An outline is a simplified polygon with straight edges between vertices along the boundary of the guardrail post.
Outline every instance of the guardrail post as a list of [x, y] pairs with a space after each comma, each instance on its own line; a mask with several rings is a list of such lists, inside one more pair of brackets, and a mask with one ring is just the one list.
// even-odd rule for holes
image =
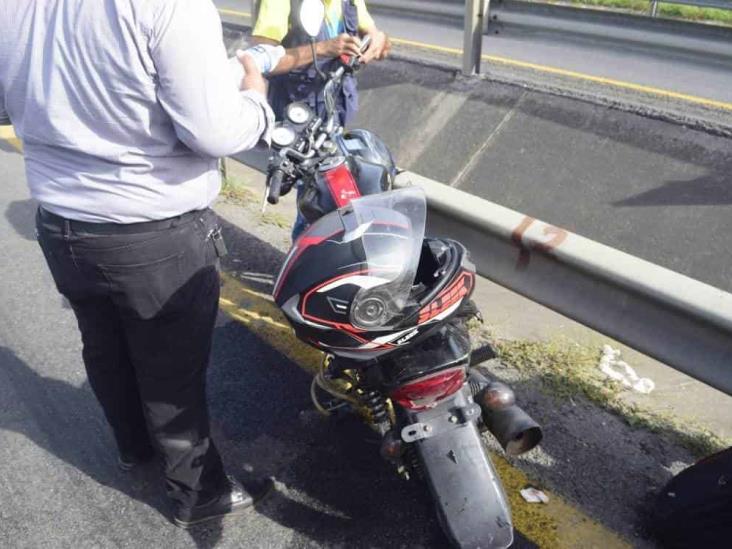
[[656, 17], [657, 13], [658, 5], [658, 0], [651, 0], [650, 3], [650, 14], [649, 12], [650, 17]]
[[466, 0], [465, 7], [464, 30], [463, 67], [463, 74], [468, 75], [472, 75], [480, 72], [480, 66], [482, 42], [484, 14], [488, 11], [489, 0]]

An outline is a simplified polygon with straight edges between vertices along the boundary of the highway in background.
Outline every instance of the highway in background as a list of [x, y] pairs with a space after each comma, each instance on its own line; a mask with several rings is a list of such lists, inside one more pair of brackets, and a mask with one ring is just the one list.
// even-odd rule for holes
[[[370, 66], [359, 75], [362, 98], [357, 124], [373, 130], [385, 139], [402, 167], [567, 229], [728, 291], [732, 290], [732, 250], [727, 235], [732, 234], [732, 139], [604, 106], [488, 80], [456, 80], [453, 74], [437, 68], [399, 61]], [[234, 32], [226, 39], [235, 40]]]
[[[681, 48], [677, 50], [657, 49], [650, 54], [648, 49], [637, 43], [618, 43], [599, 33], [594, 35], [541, 27], [540, 20], [535, 27], [520, 27], [501, 23], [500, 5], [496, 10], [499, 20], [484, 37], [482, 51], [484, 55], [496, 57], [503, 61], [534, 64], [549, 69], [558, 69], [575, 72], [592, 77], [598, 77], [728, 103], [732, 110], [732, 48], [727, 56], [715, 56], [698, 53]], [[462, 21], [453, 17], [439, 19], [380, 7], [391, 2], [382, 0], [370, 8], [379, 26], [398, 41], [414, 42], [438, 51], [442, 48], [453, 50], [463, 48], [463, 34]], [[228, 17], [236, 17], [236, 13], [251, 13], [251, 0], [215, 0], [216, 6], [230, 12]], [[426, 9], [437, 4], [453, 4], [459, 10], [463, 2], [456, 0], [444, 2], [429, 1], [394, 2], [390, 3], [424, 4]], [[678, 31], [679, 45], [684, 46], [683, 31]], [[488, 60], [485, 67], [488, 71], [494, 61]], [[240, 18], [248, 24], [249, 18]]]

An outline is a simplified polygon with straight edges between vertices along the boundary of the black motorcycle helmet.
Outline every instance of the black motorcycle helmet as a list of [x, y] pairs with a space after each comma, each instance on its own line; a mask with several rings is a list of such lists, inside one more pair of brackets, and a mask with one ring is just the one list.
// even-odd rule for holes
[[356, 360], [369, 360], [400, 349], [426, 337], [454, 314], [472, 293], [475, 279], [474, 268], [468, 259], [466, 250], [456, 241], [424, 238], [426, 204], [423, 192], [414, 186], [405, 189], [363, 197], [352, 201], [349, 205], [324, 216], [309, 228], [294, 244], [277, 279], [274, 294], [275, 300], [302, 339], [327, 352]]

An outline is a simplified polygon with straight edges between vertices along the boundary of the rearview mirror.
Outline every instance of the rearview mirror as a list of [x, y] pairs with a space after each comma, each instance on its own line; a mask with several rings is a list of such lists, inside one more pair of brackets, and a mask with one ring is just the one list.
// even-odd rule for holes
[[312, 38], [317, 37], [320, 32], [325, 16], [325, 8], [322, 0], [303, 0], [301, 4], [299, 16], [300, 23], [304, 31]]

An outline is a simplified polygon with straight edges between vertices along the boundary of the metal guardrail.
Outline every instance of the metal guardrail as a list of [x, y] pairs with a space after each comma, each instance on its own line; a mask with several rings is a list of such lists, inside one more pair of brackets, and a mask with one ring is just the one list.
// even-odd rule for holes
[[[661, 54], [668, 51], [684, 51], [707, 56], [732, 57], [732, 29], [666, 19], [661, 20], [638, 14], [631, 14], [519, 0], [465, 0], [461, 2], [438, 2], [430, 0], [368, 0], [373, 12], [392, 13], [439, 20], [457, 26], [464, 26], [463, 70], [467, 75], [480, 71], [482, 34], [553, 32], [564, 38], [581, 36], [627, 46], [647, 48]], [[723, 4], [732, 8], [732, 0], [678, 0], [679, 4], [700, 5], [705, 2]]]
[[[452, 17], [462, 16], [466, 3], [470, 0], [369, 0], [367, 5], [372, 6], [389, 7], [409, 11], [413, 13], [424, 13], [432, 15], [440, 15]], [[656, 7], [660, 4], [674, 4], [705, 8], [713, 8], [725, 10], [732, 10], [732, 0], [649, 0], [649, 15], [655, 16], [654, 6]], [[541, 1], [521, 0], [525, 3], [541, 4], [549, 4]], [[580, 9], [593, 10], [591, 3]]]
[[429, 207], [428, 232], [452, 237], [462, 242], [471, 252], [479, 273], [487, 278], [629, 346], [728, 394], [732, 394], [732, 294], [617, 250], [456, 189], [406, 171], [398, 177], [398, 186], [417, 185], [426, 191]]
[[[479, 273], [495, 282], [632, 347], [728, 394], [732, 394], [732, 294], [477, 197], [406, 171], [398, 177], [398, 185], [416, 184], [426, 190], [430, 211], [428, 228], [431, 232], [451, 236], [463, 242], [471, 251]], [[261, 171], [266, 168], [266, 152], [240, 153], [236, 159]]]
[[[732, 395], [732, 294], [636, 257], [451, 187], [410, 172], [402, 172], [397, 178], [397, 187], [417, 185], [426, 191], [429, 210], [427, 233], [451, 237], [463, 243], [470, 251], [479, 274], [498, 284], [625, 344], [717, 389]], [[233, 158], [259, 171], [266, 171], [267, 152], [260, 150], [240, 153]]]
[[513, 0], [498, 0], [492, 3], [491, 19], [488, 29], [490, 33], [527, 32], [552, 32], [559, 37], [592, 39], [605, 44], [616, 44], [657, 53], [680, 52], [708, 57], [723, 58], [729, 60], [732, 56], [732, 29], [672, 20], [659, 20], [637, 15], [550, 5]]

